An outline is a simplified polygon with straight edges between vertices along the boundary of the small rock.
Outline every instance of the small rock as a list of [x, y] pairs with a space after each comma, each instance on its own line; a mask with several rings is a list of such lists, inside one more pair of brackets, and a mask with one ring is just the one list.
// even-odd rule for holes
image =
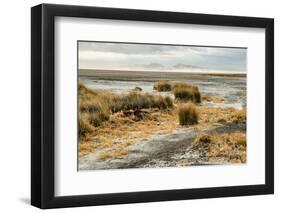
[[142, 88], [138, 87], [135, 87], [133, 90], [133, 91], [140, 92], [142, 91]]

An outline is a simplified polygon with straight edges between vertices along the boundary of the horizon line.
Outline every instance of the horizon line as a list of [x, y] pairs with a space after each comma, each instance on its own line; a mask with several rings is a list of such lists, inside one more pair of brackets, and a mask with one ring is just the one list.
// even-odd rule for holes
[[134, 69], [109, 69], [91, 68], [78, 68], [78, 70], [90, 70], [103, 71], [107, 71], [132, 72], [153, 72], [174, 73], [178, 73], [197, 74], [224, 74], [228, 75], [239, 74], [247, 74], [247, 71], [239, 70], [235, 71], [231, 70], [222, 70], [204, 69], [194, 69], [190, 70], [185, 69], [179, 70], [178, 69], [172, 70], [159, 70], [161, 69], [155, 70], [148, 70], [142, 69], [144, 70]]

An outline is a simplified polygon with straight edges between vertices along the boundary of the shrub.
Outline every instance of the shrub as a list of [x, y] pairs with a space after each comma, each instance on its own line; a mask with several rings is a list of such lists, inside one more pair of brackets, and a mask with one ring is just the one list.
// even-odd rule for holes
[[98, 97], [95, 98], [87, 100], [79, 100], [79, 110], [84, 113], [84, 112], [91, 113], [100, 111], [105, 107], [106, 107], [104, 102]]
[[190, 125], [197, 124], [198, 122], [198, 113], [196, 109], [196, 107], [193, 103], [189, 102], [190, 103], [181, 104], [178, 108], [178, 113], [179, 121], [180, 125]]
[[232, 136], [231, 139], [233, 141], [237, 144], [242, 146], [246, 146], [247, 142], [246, 141], [246, 134], [241, 133], [237, 132], [235, 133], [234, 133], [230, 136]]
[[96, 127], [100, 126], [102, 123], [103, 122], [109, 120], [111, 114], [108, 102], [109, 102], [108, 97], [106, 100], [104, 95], [97, 95], [93, 98], [91, 98], [87, 100], [80, 99], [79, 102], [79, 109], [80, 113], [88, 114], [86, 115], [89, 117], [87, 117], [90, 124]]
[[245, 163], [247, 159], [246, 146], [247, 148], [246, 138], [246, 134], [242, 132], [221, 133], [213, 132], [214, 133], [198, 135], [192, 143], [192, 148], [196, 150], [201, 150], [202, 154], [206, 155], [206, 156], [210, 162], [218, 162], [223, 163], [221, 162], [240, 163]]
[[184, 101], [191, 101], [195, 103], [200, 103], [201, 101], [201, 95], [197, 86], [191, 85], [185, 83], [179, 82], [181, 83], [175, 83], [173, 87], [173, 90], [175, 98], [176, 99]]
[[108, 94], [104, 92], [93, 91], [84, 86], [80, 84], [79, 87], [79, 113], [82, 114], [87, 114], [87, 117], [88, 123], [96, 127], [101, 125], [102, 123], [103, 122], [109, 120], [110, 114], [111, 114], [109, 106], [110, 100], [112, 97]]
[[124, 110], [133, 110], [150, 108], [154, 108], [165, 109], [173, 107], [173, 101], [170, 97], [166, 97], [158, 96], [147, 94], [142, 94], [135, 92], [130, 92], [130, 93], [126, 95], [118, 96], [114, 97], [110, 107], [112, 111], [112, 112], [116, 112]]
[[104, 109], [91, 113], [88, 114], [88, 119], [90, 124], [96, 127], [101, 126], [102, 122], [109, 120], [110, 116], [110, 111], [107, 110], [109, 109]]
[[191, 86], [192, 85], [182, 82], [177, 82], [173, 84], [172, 89], [173, 90], [180, 88], [190, 88]]
[[169, 97], [168, 96], [164, 97], [160, 96], [156, 96], [156, 97], [152, 106], [154, 108], [163, 109], [172, 108], [173, 106], [173, 100]]
[[120, 111], [144, 109], [150, 108], [154, 108], [165, 109], [173, 107], [173, 102], [172, 98], [148, 94], [144, 94], [137, 92], [133, 91], [127, 94], [119, 95], [107, 92], [101, 91], [93, 91], [82, 85], [79, 85], [79, 114], [87, 114], [88, 123], [96, 127], [100, 126], [103, 122], [109, 120], [111, 113], [115, 113]]
[[83, 114], [79, 114], [78, 121], [79, 136], [79, 140], [81, 140], [85, 139], [87, 135], [93, 132], [92, 126], [90, 125], [88, 120], [86, 116]]
[[94, 91], [81, 84], [80, 83], [78, 87], [79, 99], [87, 99], [95, 97], [97, 94], [98, 93]]
[[244, 108], [240, 110], [233, 113], [231, 117], [231, 121], [232, 120], [237, 123], [240, 122], [246, 122], [247, 115], [246, 108]]
[[159, 81], [155, 82], [154, 87], [153, 85], [153, 89], [158, 91], [161, 92], [171, 91], [172, 90], [172, 86], [171, 82], [166, 80], [161, 80], [163, 81]]
[[166, 104], [167, 108], [172, 108], [173, 106], [173, 99], [167, 96], [164, 98], [164, 100]]
[[183, 88], [178, 88], [174, 90], [174, 93], [175, 99], [187, 101], [193, 101], [193, 95], [191, 91], [189, 90], [191, 89]]
[[193, 88], [193, 94], [194, 100], [193, 98], [194, 102], [199, 103], [201, 103], [201, 95], [197, 86], [196, 86], [194, 87]]

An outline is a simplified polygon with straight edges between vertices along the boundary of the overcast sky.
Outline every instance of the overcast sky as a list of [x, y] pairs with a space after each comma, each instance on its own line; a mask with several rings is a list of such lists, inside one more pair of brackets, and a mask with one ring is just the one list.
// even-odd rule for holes
[[207, 47], [185, 46], [157, 45], [137, 44], [115, 43], [89, 42], [78, 42], [79, 54], [79, 69], [93, 69], [128, 70], [175, 71], [206, 70], [212, 70], [238, 72], [246, 72], [247, 60], [247, 50], [242, 48], [227, 48]]

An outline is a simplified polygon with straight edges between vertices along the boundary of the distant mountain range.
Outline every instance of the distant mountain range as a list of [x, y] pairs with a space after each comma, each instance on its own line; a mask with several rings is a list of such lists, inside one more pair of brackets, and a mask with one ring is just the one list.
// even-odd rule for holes
[[83, 69], [88, 70], [109, 70], [114, 71], [112, 70], [125, 71], [133, 71], [144, 72], [148, 71], [155, 72], [166, 72], [193, 73], [203, 73], [208, 74], [206, 73], [213, 74], [242, 74], [242, 75], [246, 74], [246, 71], [240, 70], [235, 71], [231, 70], [224, 70], [208, 69], [203, 67], [191, 65], [183, 64], [181, 63], [169, 66], [166, 66], [162, 64], [158, 63], [149, 63], [151, 64], [140, 65], [142, 64], [137, 64], [133, 66], [124, 68], [122, 67], [110, 68], [106, 69], [102, 68]]
[[190, 65], [182, 64], [177, 64], [173, 66], [173, 68], [178, 69], [202, 69], [202, 67]]
[[142, 65], [138, 65], [139, 68], [152, 69], [158, 69], [163, 70], [163, 69], [167, 70], [176, 69], [203, 69], [202, 67], [190, 65], [184, 64], [176, 64], [172, 66], [165, 66], [161, 64], [157, 63], [149, 63], [151, 64]]
[[165, 66], [161, 64], [157, 63], [149, 63], [151, 64], [142, 65], [139, 67], [148, 68], [157, 69], [161, 69], [165, 68]]

